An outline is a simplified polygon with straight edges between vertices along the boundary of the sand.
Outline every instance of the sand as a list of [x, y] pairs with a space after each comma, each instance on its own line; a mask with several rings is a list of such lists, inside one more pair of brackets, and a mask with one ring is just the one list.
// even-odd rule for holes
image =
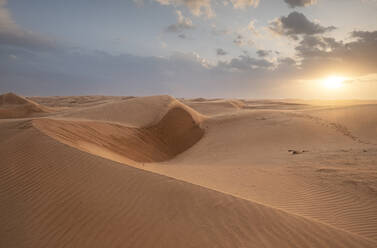
[[178, 107], [173, 107], [168, 111], [158, 123], [149, 126], [137, 128], [128, 127], [123, 125], [106, 122], [82, 121], [43, 119], [34, 120], [33, 124], [48, 135], [64, 143], [78, 148], [96, 155], [102, 151], [102, 156], [107, 158], [120, 157], [124, 157], [131, 160], [115, 160], [121, 162], [127, 161], [132, 163], [137, 162], [157, 162], [169, 160], [188, 149], [201, 139], [204, 133], [197, 116], [190, 115], [185, 109]]
[[13, 93], [7, 93], [0, 96], [0, 119], [15, 118], [20, 118], [34, 116], [49, 112], [48, 107], [43, 106], [33, 101], [17, 95]]
[[[184, 99], [178, 100], [168, 96], [138, 97], [86, 97], [72, 97], [30, 98], [43, 109], [49, 108], [42, 117], [35, 114], [0, 120], [0, 212], [0, 247], [377, 247], [377, 114], [377, 104], [373, 102], [331, 103], [286, 100]], [[28, 106], [16, 101], [18, 108]], [[9, 110], [9, 103], [0, 108]]]

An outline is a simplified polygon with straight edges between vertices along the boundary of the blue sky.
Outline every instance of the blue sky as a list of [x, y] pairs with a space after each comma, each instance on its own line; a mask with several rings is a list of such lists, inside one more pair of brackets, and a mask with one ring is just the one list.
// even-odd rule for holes
[[[0, 0], [0, 92], [13, 91], [28, 95], [72, 95], [85, 94], [140, 95], [167, 94], [186, 97], [202, 96], [207, 97], [295, 98], [377, 98], [377, 64], [376, 60], [377, 42], [377, 1], [373, 0], [153, 0], [68, 0], [64, 1], [32, 0]], [[343, 89], [333, 91], [320, 87], [322, 79], [335, 75], [346, 78]]]

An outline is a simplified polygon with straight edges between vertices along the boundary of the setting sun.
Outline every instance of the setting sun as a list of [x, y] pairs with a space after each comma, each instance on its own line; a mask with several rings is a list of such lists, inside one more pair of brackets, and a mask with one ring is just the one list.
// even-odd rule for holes
[[328, 88], [329, 89], [337, 89], [343, 86], [343, 82], [347, 80], [347, 78], [338, 76], [331, 76], [324, 79], [323, 82], [324, 87]]

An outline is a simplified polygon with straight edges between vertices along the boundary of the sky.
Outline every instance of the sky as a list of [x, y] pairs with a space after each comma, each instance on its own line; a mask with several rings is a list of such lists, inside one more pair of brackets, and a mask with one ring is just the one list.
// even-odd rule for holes
[[148, 95], [167, 94], [180, 97], [279, 98], [325, 99], [377, 99], [377, 0], [105, 0], [67, 0], [63, 1], [41, 0], [0, 0], [0, 93], [10, 91], [25, 95], [41, 96], [56, 95]]

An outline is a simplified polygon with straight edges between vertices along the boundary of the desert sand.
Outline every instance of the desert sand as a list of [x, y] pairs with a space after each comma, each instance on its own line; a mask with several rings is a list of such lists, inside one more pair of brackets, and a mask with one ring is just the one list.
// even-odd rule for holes
[[377, 247], [377, 101], [325, 101], [221, 99], [178, 99], [168, 96], [134, 97], [85, 96], [67, 97], [24, 97], [10, 93], [0, 95], [0, 247]]

